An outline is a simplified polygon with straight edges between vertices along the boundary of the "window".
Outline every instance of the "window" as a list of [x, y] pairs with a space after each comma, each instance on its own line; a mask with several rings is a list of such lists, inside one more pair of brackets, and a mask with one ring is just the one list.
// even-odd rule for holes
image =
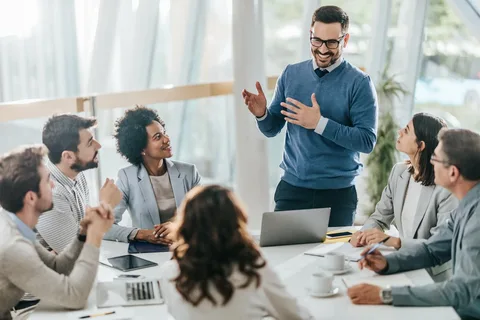
[[371, 28], [373, 16], [372, 17], [374, 1], [368, 0], [329, 0], [320, 2], [323, 5], [335, 5], [345, 10], [349, 17], [350, 21], [349, 34], [350, 32], [350, 39], [347, 47], [345, 50], [345, 58], [352, 64], [360, 68], [365, 68], [366, 56], [372, 49], [368, 47], [373, 32]]
[[[300, 61], [300, 46], [309, 46], [308, 37], [308, 30], [303, 30], [303, 0], [265, 0], [263, 8], [264, 12], [264, 41], [266, 62], [266, 75], [279, 75], [288, 64], [294, 63]], [[304, 41], [300, 41], [303, 37]]]
[[425, 30], [426, 38], [423, 45], [423, 56], [419, 78], [416, 83], [415, 102], [414, 112], [426, 111], [444, 118], [451, 127], [462, 127], [480, 131], [480, 118], [475, 116], [480, 110], [480, 41], [471, 35], [461, 19], [449, 8], [448, 3], [443, 0], [431, 0]]
[[[310, 12], [304, 12], [306, 1], [298, 0], [264, 0], [265, 47], [266, 55], [266, 69], [267, 75], [279, 75], [288, 64], [298, 62], [304, 59], [301, 54], [302, 50], [309, 47], [309, 28], [314, 9]], [[321, 5], [335, 5], [340, 7], [346, 11], [350, 19], [350, 28], [349, 32], [351, 36], [349, 43], [345, 52], [345, 57], [353, 64], [359, 67], [365, 67], [365, 54], [368, 54], [370, 37], [372, 32], [371, 27], [373, 2], [368, 0], [330, 0], [328, 1], [321, 1]]]

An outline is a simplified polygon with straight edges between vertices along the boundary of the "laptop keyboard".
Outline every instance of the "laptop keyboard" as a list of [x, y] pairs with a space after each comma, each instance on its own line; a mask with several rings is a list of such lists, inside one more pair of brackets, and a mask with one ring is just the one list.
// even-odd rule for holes
[[126, 283], [126, 293], [127, 301], [139, 301], [152, 300], [156, 299], [154, 288], [154, 282], [150, 281], [146, 281], [144, 282], [130, 282]]

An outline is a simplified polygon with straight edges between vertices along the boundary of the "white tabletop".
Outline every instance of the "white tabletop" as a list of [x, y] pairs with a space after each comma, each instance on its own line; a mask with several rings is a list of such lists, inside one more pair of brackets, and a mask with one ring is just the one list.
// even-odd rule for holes
[[[459, 319], [453, 308], [447, 307], [415, 308], [384, 306], [358, 306], [352, 304], [346, 294], [346, 289], [338, 275], [334, 281], [334, 285], [340, 288], [340, 292], [336, 296], [322, 299], [310, 297], [306, 290], [310, 275], [317, 269], [321, 258], [306, 255], [302, 253], [317, 246], [318, 244], [296, 245], [261, 248], [267, 259], [275, 268], [286, 284], [291, 293], [310, 309], [317, 319], [345, 319], [349, 317], [357, 319], [387, 319], [391, 320], [398, 319], [424, 319], [428, 317], [438, 319]], [[131, 307], [134, 314], [134, 319], [146, 319], [154, 315], [156, 319], [168, 319], [166, 305]], [[41, 303], [29, 319], [47, 319], [52, 320], [68, 318], [67, 311]], [[109, 257], [127, 254], [128, 244], [104, 241], [102, 245], [102, 255]], [[434, 282], [425, 270], [417, 270], [405, 273], [416, 286]], [[98, 271], [97, 281], [109, 281], [123, 272], [101, 265]], [[170, 259], [171, 253], [149, 253], [147, 254], [138, 254], [137, 256], [156, 262], [160, 265]], [[147, 277], [158, 277], [159, 267], [152, 267], [131, 272], [137, 274], [141, 274]], [[95, 290], [92, 290], [85, 312], [86, 314], [98, 312], [95, 303]], [[356, 265], [352, 262], [353, 270], [350, 274], [361, 274]]]
[[[387, 319], [391, 320], [420, 319], [460, 319], [452, 307], [430, 307], [426, 308], [412, 307], [397, 307], [382, 305], [369, 306], [365, 305], [353, 305], [346, 293], [347, 289], [341, 279], [344, 276], [336, 276], [334, 280], [333, 286], [339, 288], [338, 294], [328, 298], [315, 298], [308, 295], [307, 286], [312, 274], [319, 269], [321, 258], [305, 255], [300, 255], [277, 267], [276, 270], [282, 277], [289, 290], [295, 297], [299, 298], [302, 303], [310, 309], [317, 319], [340, 319], [362, 319]], [[416, 285], [423, 285], [433, 283], [433, 281], [426, 271], [423, 269], [403, 273]], [[359, 275], [363, 272], [371, 273], [371, 271], [360, 271], [356, 263], [351, 262], [350, 265], [353, 269], [347, 276]]]

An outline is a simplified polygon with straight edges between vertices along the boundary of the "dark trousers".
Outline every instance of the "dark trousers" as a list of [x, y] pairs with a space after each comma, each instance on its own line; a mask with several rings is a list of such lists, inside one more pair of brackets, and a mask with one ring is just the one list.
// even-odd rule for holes
[[339, 189], [331, 189], [321, 190], [298, 187], [292, 185], [282, 180], [281, 179], [274, 194], [275, 206], [275, 211], [297, 210], [301, 209], [324, 208], [331, 208], [329, 227], [348, 226], [353, 225], [354, 218], [358, 201], [356, 190], [355, 186]]

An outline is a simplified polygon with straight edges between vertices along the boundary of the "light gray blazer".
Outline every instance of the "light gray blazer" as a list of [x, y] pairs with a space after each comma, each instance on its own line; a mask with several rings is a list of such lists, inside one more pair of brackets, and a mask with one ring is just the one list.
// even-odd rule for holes
[[[402, 210], [408, 185], [411, 175], [408, 171], [408, 165], [404, 163], [397, 163], [392, 169], [389, 178], [388, 183], [383, 192], [374, 212], [365, 223], [362, 229], [378, 228], [382, 230], [389, 229], [392, 222], [399, 231], [401, 235], [405, 234], [402, 223]], [[439, 225], [443, 223], [449, 216], [452, 211], [458, 207], [458, 200], [447, 190], [439, 186], [422, 186], [420, 198], [414, 218], [414, 239], [428, 239], [435, 233]], [[402, 246], [410, 244], [411, 240], [402, 238]]]
[[[128, 242], [128, 235], [135, 229], [153, 229], [154, 225], [165, 222], [160, 220], [159, 212], [155, 196], [148, 172], [142, 163], [140, 166], [132, 165], [128, 167], [121, 169], [118, 174], [117, 186], [123, 194], [123, 198], [114, 211], [115, 215], [115, 222], [112, 227], [106, 234], [104, 239], [117, 241]], [[200, 183], [201, 178], [195, 166], [191, 164], [175, 161], [165, 159], [168, 173], [171, 183], [176, 204], [179, 207], [186, 193]], [[133, 227], [118, 226], [126, 209], [129, 210], [133, 223]]]

